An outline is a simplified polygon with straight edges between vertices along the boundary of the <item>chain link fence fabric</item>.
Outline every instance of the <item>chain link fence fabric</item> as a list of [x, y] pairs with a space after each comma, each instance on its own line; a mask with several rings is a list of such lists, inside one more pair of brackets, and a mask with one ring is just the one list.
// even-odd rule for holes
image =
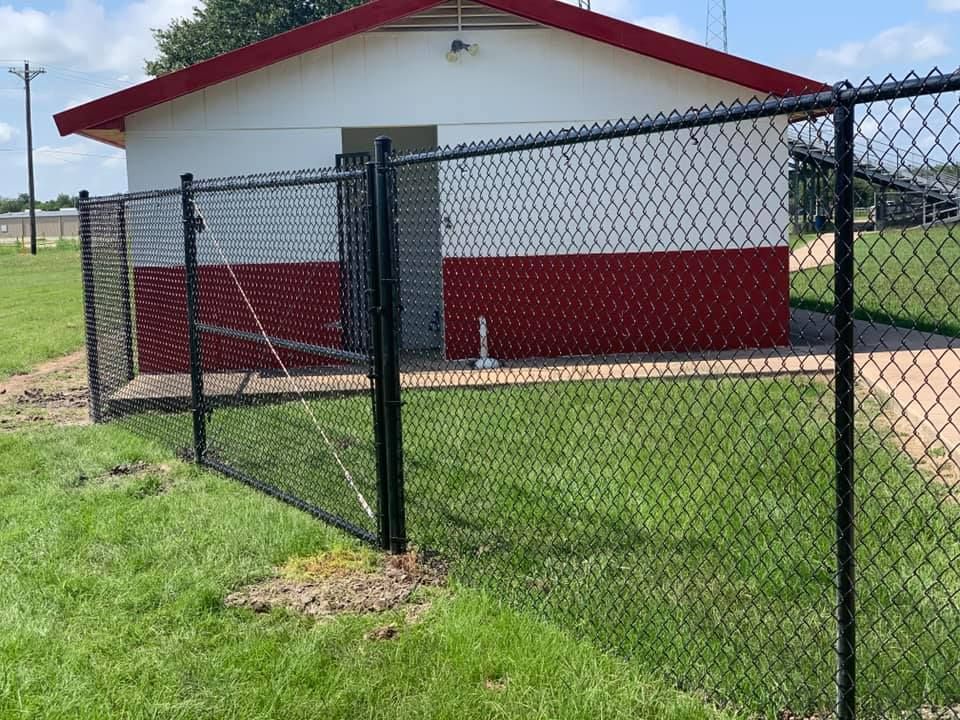
[[960, 718], [960, 229], [960, 75], [935, 73], [787, 98], [775, 97], [526, 137], [395, 154], [383, 138], [370, 156], [343, 156], [333, 169], [224, 179], [183, 179], [179, 190], [80, 200], [93, 416], [127, 425], [386, 549], [440, 553], [456, 576], [599, 643], [738, 716], [780, 718]]

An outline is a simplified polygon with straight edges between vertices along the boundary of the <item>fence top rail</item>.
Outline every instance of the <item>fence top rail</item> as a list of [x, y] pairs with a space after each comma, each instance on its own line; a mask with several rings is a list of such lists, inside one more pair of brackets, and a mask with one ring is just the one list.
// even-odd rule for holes
[[786, 97], [753, 98], [745, 102], [721, 103], [713, 107], [706, 106], [684, 112], [678, 111], [591, 126], [481, 142], [394, 155], [389, 162], [393, 167], [478, 157], [668, 132], [720, 124], [778, 116], [821, 115], [840, 105], [861, 104], [927, 95], [960, 90], [960, 70], [945, 74], [935, 70], [925, 77], [914, 76], [901, 80], [887, 79], [880, 83], [867, 80], [855, 87], [848, 82], [837, 83], [831, 90]]
[[233, 176], [195, 179], [192, 184], [193, 191], [201, 193], [224, 192], [331, 184], [348, 181], [365, 179], [365, 170], [361, 168], [346, 170], [325, 168], [275, 172], [244, 176]]
[[[327, 169], [309, 169], [242, 176], [232, 176], [195, 179], [192, 185], [195, 192], [208, 193], [330, 184], [351, 180], [364, 180], [366, 176], [363, 168], [345, 170]], [[90, 206], [178, 196], [182, 193], [180, 187], [80, 198], [79, 204]]]
[[[829, 112], [839, 105], [862, 104], [956, 91], [960, 90], [960, 70], [948, 74], [935, 70], [925, 76], [913, 75], [901, 80], [887, 78], [878, 83], [868, 79], [856, 87], [848, 82], [837, 83], [831, 90], [784, 97], [753, 98], [745, 102], [721, 103], [715, 106], [617, 121], [603, 124], [426, 150], [394, 154], [389, 161], [393, 167], [470, 158], [669, 132], [700, 127], [779, 116], [818, 116]], [[365, 168], [345, 169], [332, 168], [306, 169], [249, 175], [194, 179], [192, 187], [198, 193], [226, 192], [330, 184], [365, 179]], [[152, 199], [180, 195], [180, 187], [85, 198], [79, 204], [91, 205]]]
[[139, 191], [128, 193], [117, 193], [109, 195], [99, 196], [92, 196], [85, 198], [81, 197], [78, 202], [78, 206], [87, 205], [98, 205], [116, 203], [123, 203], [132, 201], [156, 199], [166, 197], [179, 196], [180, 192], [180, 188], [167, 188], [162, 189], [143, 191]]

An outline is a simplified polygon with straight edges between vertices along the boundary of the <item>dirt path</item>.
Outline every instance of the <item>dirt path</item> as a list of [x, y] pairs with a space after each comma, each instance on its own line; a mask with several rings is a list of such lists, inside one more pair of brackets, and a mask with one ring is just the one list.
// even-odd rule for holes
[[[907, 441], [906, 449], [917, 460], [933, 459], [946, 468], [949, 462], [952, 466], [951, 475], [957, 475], [960, 467], [960, 339], [880, 324], [855, 321], [857, 374], [858, 385], [882, 399], [882, 411], [898, 434]], [[829, 345], [833, 338], [831, 318], [824, 314], [794, 309], [792, 314], [794, 324], [808, 334]]]
[[13, 376], [0, 382], [0, 432], [11, 432], [39, 424], [68, 425], [80, 425], [88, 422], [88, 395], [84, 351], [80, 350], [73, 353], [41, 364], [28, 373]]
[[835, 238], [834, 233], [826, 233], [817, 236], [804, 245], [793, 250], [790, 259], [790, 273], [821, 267], [833, 264], [834, 260], [833, 255]]

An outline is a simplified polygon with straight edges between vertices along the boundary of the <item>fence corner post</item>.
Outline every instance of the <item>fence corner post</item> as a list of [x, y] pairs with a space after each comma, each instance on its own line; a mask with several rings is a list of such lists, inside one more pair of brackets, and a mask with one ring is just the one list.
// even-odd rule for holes
[[199, 298], [199, 288], [196, 234], [197, 227], [194, 204], [193, 177], [192, 173], [186, 173], [181, 176], [181, 193], [183, 220], [184, 254], [188, 344], [191, 387], [191, 406], [195, 460], [199, 465], [204, 462], [206, 451], [206, 422], [200, 338], [198, 326]]
[[91, 419], [95, 424], [103, 421], [98, 344], [96, 302], [96, 295], [92, 241], [92, 231], [90, 219], [90, 198], [88, 190], [80, 190], [78, 197], [79, 231], [80, 238], [83, 294], [85, 321], [85, 337], [89, 394], [89, 407]]
[[405, 508], [399, 344], [398, 330], [399, 294], [399, 281], [395, 259], [394, 209], [391, 175], [394, 170], [389, 163], [392, 146], [390, 138], [382, 136], [375, 140], [375, 188], [374, 203], [376, 210], [375, 236], [378, 259], [379, 283], [381, 352], [379, 362], [379, 373], [383, 391], [383, 410], [384, 420], [383, 435], [388, 504], [390, 551], [397, 554], [406, 552], [407, 542], [405, 519]]
[[834, 315], [835, 399], [836, 576], [837, 664], [836, 681], [837, 699], [836, 720], [854, 720], [856, 716], [856, 626], [855, 505], [854, 447], [855, 437], [855, 392], [854, 199], [855, 95], [847, 85], [839, 83], [835, 88], [834, 126], [836, 171], [835, 246], [835, 308]]

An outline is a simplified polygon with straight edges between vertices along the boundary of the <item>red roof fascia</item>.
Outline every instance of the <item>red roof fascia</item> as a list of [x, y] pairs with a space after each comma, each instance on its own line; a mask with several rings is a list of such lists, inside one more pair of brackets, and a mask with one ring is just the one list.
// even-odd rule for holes
[[[62, 112], [53, 117], [62, 136], [100, 127], [116, 128], [126, 116], [324, 46], [353, 36], [440, 4], [444, 0], [374, 0], [350, 10], [238, 49]], [[765, 94], [787, 95], [824, 90], [826, 86], [822, 83], [666, 35], [555, 0], [477, 0], [483, 4], [536, 22], [737, 84]]]
[[823, 91], [830, 88], [823, 83], [771, 67], [590, 11], [556, 0], [478, 0], [485, 5], [585, 37], [755, 90], [762, 93], [784, 96]]
[[102, 125], [216, 84], [249, 73], [320, 47], [348, 38], [441, 3], [444, 0], [375, 0], [346, 11], [156, 78], [56, 114], [54, 119], [61, 136]]

